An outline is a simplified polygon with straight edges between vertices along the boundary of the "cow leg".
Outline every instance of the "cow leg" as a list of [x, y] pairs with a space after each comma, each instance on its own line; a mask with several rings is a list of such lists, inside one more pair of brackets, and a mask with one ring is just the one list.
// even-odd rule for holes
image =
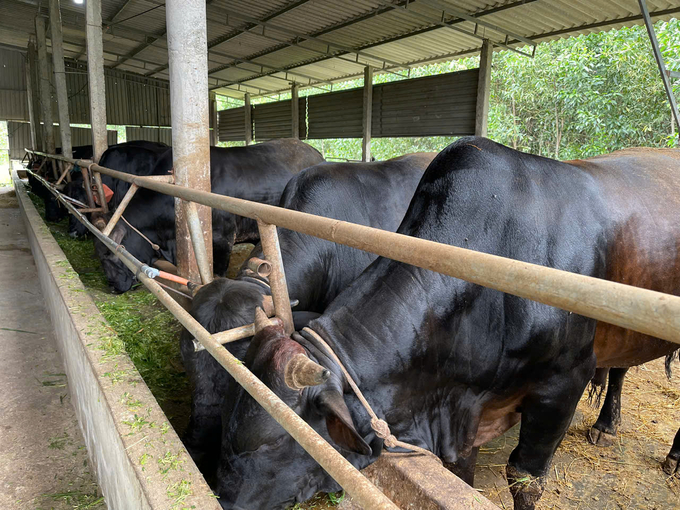
[[534, 510], [545, 488], [546, 477], [555, 451], [562, 440], [569, 426], [579, 400], [595, 370], [594, 356], [570, 372], [554, 375], [541, 382], [536, 390], [526, 396], [522, 403], [520, 436], [518, 445], [511, 454], [506, 470], [509, 487], [513, 497], [515, 510]]
[[213, 271], [216, 275], [225, 277], [229, 266], [230, 256], [235, 242], [236, 228], [234, 216], [228, 213], [213, 209]]
[[596, 422], [588, 433], [588, 439], [593, 444], [601, 446], [611, 446], [616, 438], [616, 433], [621, 421], [621, 396], [624, 378], [629, 368], [612, 368], [609, 372], [609, 379], [606, 397], [598, 418]]
[[446, 463], [445, 466], [454, 474], [470, 486], [473, 486], [474, 482], [475, 469], [479, 450], [479, 447], [475, 447], [467, 457], [458, 459], [455, 463]]
[[680, 428], [676, 435], [671, 449], [662, 466], [665, 473], [669, 475], [676, 473], [680, 474]]

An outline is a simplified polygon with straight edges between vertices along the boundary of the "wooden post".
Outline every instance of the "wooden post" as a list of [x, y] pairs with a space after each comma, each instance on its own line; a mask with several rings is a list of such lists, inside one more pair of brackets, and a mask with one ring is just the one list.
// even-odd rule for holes
[[[210, 155], [206, 7], [206, 0], [166, 0], [166, 17], [172, 121], [173, 161], [176, 185], [207, 191], [211, 191], [210, 170]], [[187, 221], [187, 203], [176, 199], [175, 207], [177, 254], [177, 265], [181, 276], [195, 282], [201, 281], [195, 257]], [[211, 208], [199, 205], [198, 214], [207, 253], [208, 263], [212, 272], [212, 223]]]
[[244, 125], [245, 133], [245, 145], [248, 145], [252, 143], [252, 112], [249, 93], [245, 93], [244, 99], [245, 103], [244, 107], [245, 109], [245, 127]]
[[[51, 90], [50, 92], [49, 65], [47, 55], [45, 31], [45, 19], [41, 16], [36, 16], [35, 21], [36, 33], [36, 37], [38, 52], [40, 82], [40, 100], [42, 104], [42, 113], [44, 125], [44, 129], [45, 151], [50, 154], [55, 154], [55, 144], [52, 111]], [[51, 160], [52, 167], [55, 180], [59, 178], [56, 161]]]
[[102, 155], [108, 147], [107, 143], [106, 120], [106, 107], [102, 29], [101, 0], [86, 0], [86, 25], [88, 74], [90, 107], [90, 119], [93, 143], [93, 161], [98, 163]]
[[480, 55], [480, 59], [477, 94], [475, 130], [475, 136], [487, 136], [488, 128], [488, 120], [490, 89], [490, 82], [492, 65], [493, 45], [489, 39], [484, 39]]
[[53, 68], [56, 93], [58, 104], [58, 112], [61, 140], [62, 155], [69, 158], [72, 158], [72, 148], [70, 122], [68, 108], [68, 97], [66, 84], [64, 58], [62, 28], [62, 23], [60, 9], [59, 0], [49, 0]]
[[209, 95], [210, 122], [212, 129], [210, 133], [210, 145], [216, 147], [219, 139], [218, 124], [218, 118], [216, 96], [215, 92], [210, 92]]
[[299, 139], [299, 114], [298, 87], [297, 83], [293, 82], [291, 89], [291, 108], [292, 130], [292, 138]]
[[37, 150], [42, 149], [42, 139], [40, 129], [39, 101], [38, 100], [37, 82], [35, 78], [35, 53], [36, 51], [34, 41], [30, 39], [28, 45], [26, 67], [27, 96], [30, 125], [30, 130], [32, 149]]
[[363, 108], [362, 131], [363, 129], [362, 150], [362, 161], [366, 162], [371, 160], [371, 140], [372, 118], [373, 75], [373, 68], [367, 65], [364, 70]]

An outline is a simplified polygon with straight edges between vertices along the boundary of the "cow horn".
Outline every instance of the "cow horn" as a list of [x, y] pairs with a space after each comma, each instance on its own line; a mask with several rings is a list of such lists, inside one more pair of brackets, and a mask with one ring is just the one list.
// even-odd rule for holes
[[107, 222], [101, 217], [97, 217], [97, 218], [93, 220], [93, 222], [94, 226], [100, 230], [104, 230], [105, 226], [106, 228]]
[[330, 376], [330, 371], [311, 360], [305, 354], [299, 353], [294, 356], [287, 364], [284, 370], [284, 380], [287, 386], [294, 390], [300, 390], [306, 387], [320, 385], [327, 381]]

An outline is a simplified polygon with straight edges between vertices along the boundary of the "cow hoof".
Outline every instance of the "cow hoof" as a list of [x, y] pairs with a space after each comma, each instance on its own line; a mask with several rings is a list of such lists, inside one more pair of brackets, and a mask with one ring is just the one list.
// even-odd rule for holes
[[588, 433], [588, 440], [593, 444], [599, 446], [605, 447], [609, 447], [613, 445], [616, 439], [616, 435], [607, 433], [596, 428], [592, 427]]
[[669, 454], [662, 464], [663, 471], [670, 476], [676, 473], [680, 474], [679, 465], [679, 460], [671, 458]]

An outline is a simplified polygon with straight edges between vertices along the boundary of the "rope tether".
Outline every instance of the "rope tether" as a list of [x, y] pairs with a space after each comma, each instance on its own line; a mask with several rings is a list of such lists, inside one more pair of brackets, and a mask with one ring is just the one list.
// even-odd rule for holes
[[389, 426], [386, 421], [379, 418], [375, 413], [352, 378], [329, 345], [324, 341], [322, 337], [309, 327], [305, 327], [302, 331], [306, 332], [314, 338], [327, 352], [338, 365], [343, 373], [353, 391], [371, 418], [371, 427], [379, 438], [383, 439], [385, 446], [389, 448], [398, 447], [435, 458], [441, 465], [442, 461], [437, 456], [428, 450], [421, 447], [400, 441], [391, 433]]
[[154, 243], [147, 237], [141, 232], [131, 224], [121, 215], [120, 218], [121, 219], [132, 229], [145, 240], [149, 243], [154, 251], [159, 251], [160, 249], [159, 245], [158, 245]]

